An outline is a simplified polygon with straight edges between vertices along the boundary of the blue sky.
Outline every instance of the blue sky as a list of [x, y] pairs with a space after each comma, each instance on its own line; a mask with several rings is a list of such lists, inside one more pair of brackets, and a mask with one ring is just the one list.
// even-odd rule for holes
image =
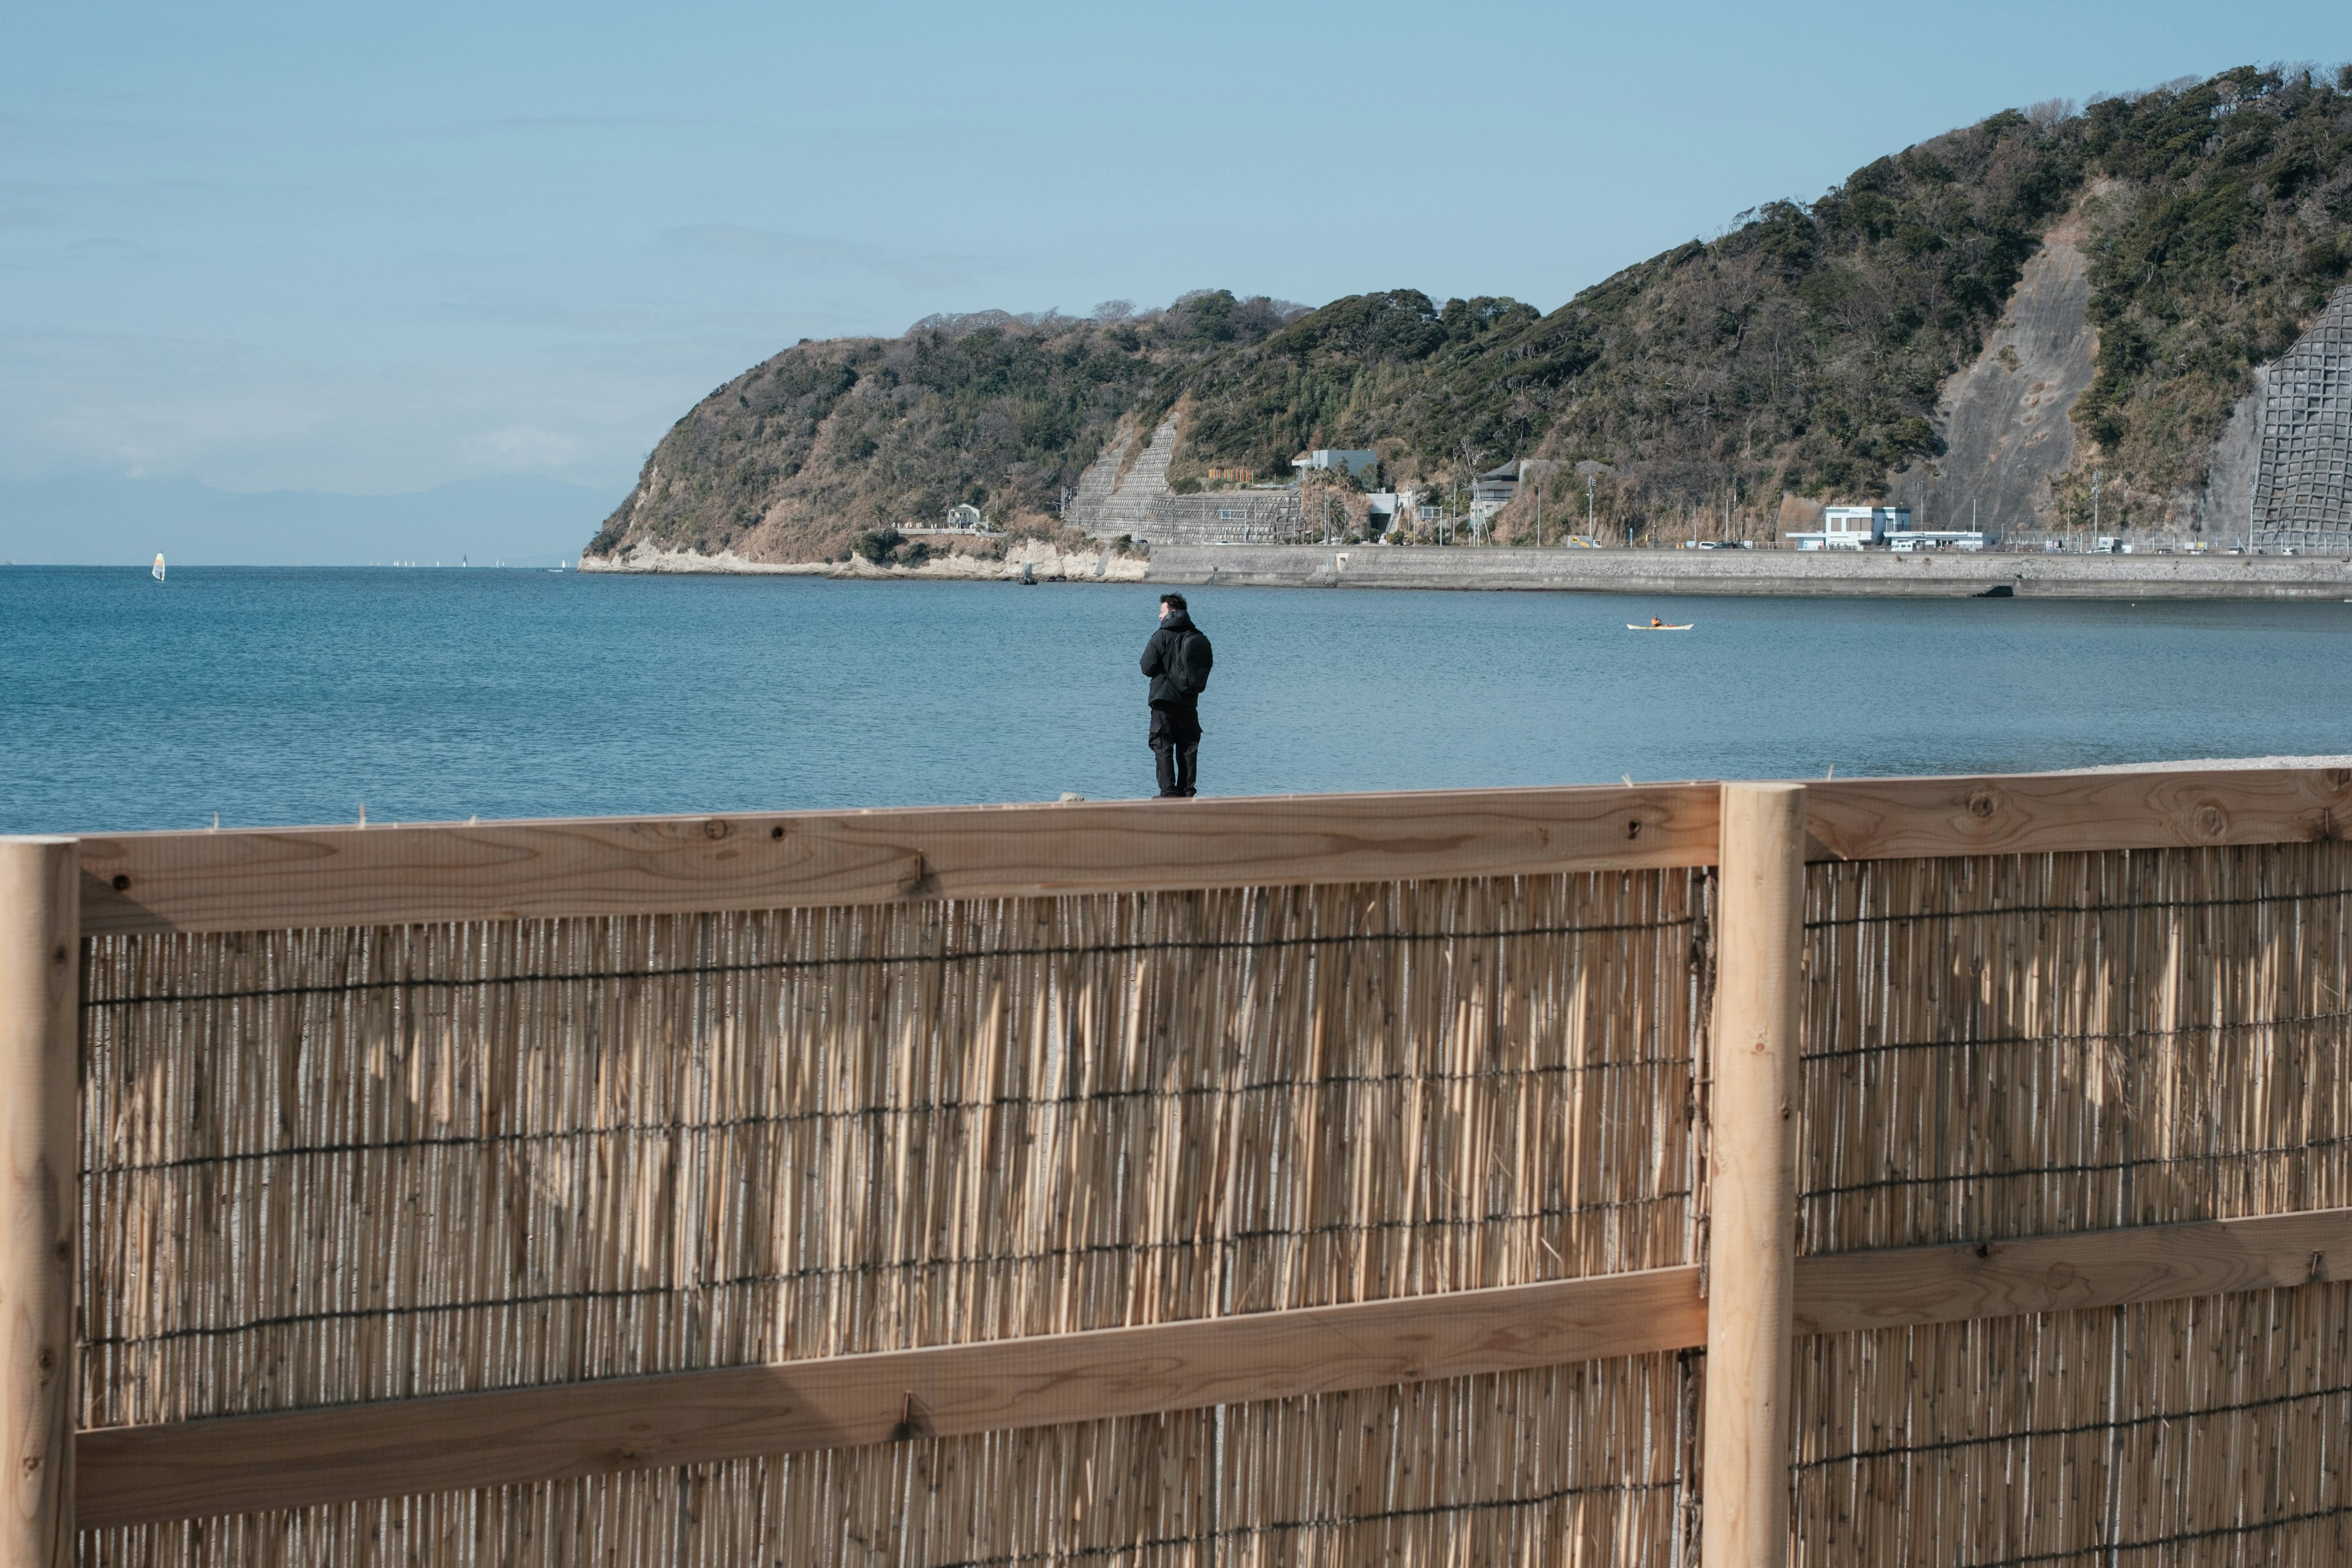
[[1186, 288], [1220, 286], [1314, 303], [1371, 288], [1515, 295], [1548, 309], [1612, 271], [1778, 195], [1811, 196], [1871, 158], [2005, 107], [2135, 89], [2240, 64], [2352, 58], [2352, 7], [2336, 4], [1860, 5], [841, 6], [13, 6], [0, 25], [0, 479], [83, 473], [192, 479], [229, 489], [394, 492], [503, 474], [624, 488], [666, 426], [709, 388], [799, 338], [898, 331], [930, 311], [1162, 303]]

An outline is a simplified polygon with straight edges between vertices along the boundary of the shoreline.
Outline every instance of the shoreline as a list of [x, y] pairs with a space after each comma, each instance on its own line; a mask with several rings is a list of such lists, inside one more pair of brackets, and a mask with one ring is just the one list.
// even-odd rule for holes
[[790, 575], [862, 581], [1018, 581], [1025, 566], [1038, 581], [1166, 585], [1594, 593], [1654, 595], [1810, 597], [2165, 599], [2352, 601], [2352, 559], [2332, 556], [2069, 555], [1641, 550], [1283, 545], [1162, 545], [1146, 558], [1121, 554], [1111, 545], [1066, 552], [1041, 541], [1025, 541], [999, 559], [962, 554], [935, 557], [917, 566], [879, 566], [866, 562], [771, 563], [749, 561], [729, 552], [712, 555], [638, 548], [619, 560], [582, 558], [578, 571], [614, 574]]
[[1141, 557], [1121, 554], [1113, 544], [1066, 552], [1049, 542], [1032, 539], [1009, 546], [1002, 557], [953, 553], [933, 556], [918, 565], [880, 565], [855, 557], [846, 562], [768, 563], [750, 561], [729, 551], [709, 555], [688, 551], [660, 551], [642, 544], [618, 558], [580, 557], [577, 571], [608, 574], [780, 575], [819, 576], [835, 580], [891, 581], [1020, 581], [1025, 568], [1038, 582], [1145, 582], [1148, 564]]
[[1585, 550], [1453, 547], [1214, 545], [1161, 547], [1154, 552], [1148, 581], [1176, 585], [1330, 587], [1579, 592], [1638, 595], [1811, 597], [2352, 600], [2352, 560], [2336, 556], [2047, 555], [1945, 552], [1804, 552], [1787, 551]]

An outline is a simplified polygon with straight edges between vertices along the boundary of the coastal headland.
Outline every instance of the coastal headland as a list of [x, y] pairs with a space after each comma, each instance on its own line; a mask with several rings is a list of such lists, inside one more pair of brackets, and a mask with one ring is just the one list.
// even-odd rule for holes
[[[713, 558], [845, 574], [998, 574], [988, 562], [935, 564], [946, 535], [1150, 551], [1172, 575], [1188, 551], [1342, 537], [1400, 542], [1440, 558], [1381, 568], [1396, 580], [1520, 586], [1525, 574], [1454, 545], [1541, 546], [1568, 528], [1616, 549], [1591, 563], [1547, 564], [1542, 586], [1687, 585], [1690, 591], [1909, 593], [1951, 581], [2014, 592], [2306, 594], [2330, 569], [2186, 562], [2158, 550], [2246, 541], [2270, 557], [2352, 551], [2352, 78], [2246, 68], [2147, 92], [2001, 112], [1867, 163], [1812, 202], [1766, 201], [1717, 235], [1635, 262], [1550, 310], [1500, 296], [1438, 300], [1407, 288], [1349, 296], [1318, 308], [1209, 289], [1150, 310], [1108, 300], [1089, 316], [988, 311], [928, 316], [899, 336], [803, 341], [738, 374], [691, 406], [649, 453], [636, 487], [582, 551], [612, 565]], [[1933, 531], [2012, 545], [2109, 537], [2157, 563], [1770, 562], [1685, 563], [1659, 546], [1846, 533], [1854, 510], [1885, 515], [1869, 531]], [[1248, 580], [1292, 580], [1290, 571], [1231, 558]]]
[[2352, 599], [2352, 560], [2342, 556], [2039, 555], [2014, 553], [1641, 550], [1229, 545], [1158, 547], [1153, 552], [1146, 580], [1167, 584], [1575, 591], [1638, 594], [1798, 596], [2328, 600]]

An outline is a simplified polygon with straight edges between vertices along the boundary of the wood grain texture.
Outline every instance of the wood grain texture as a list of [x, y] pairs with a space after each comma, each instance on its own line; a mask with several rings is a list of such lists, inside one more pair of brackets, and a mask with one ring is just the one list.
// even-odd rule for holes
[[1808, 785], [1811, 858], [1850, 860], [2306, 842], [2352, 834], [2352, 770], [2247, 769], [2211, 772], [2074, 773], [1824, 782]]
[[[1696, 1268], [1676, 1268], [1571, 1281], [1196, 1322], [506, 1392], [86, 1432], [77, 1439], [77, 1523], [87, 1529], [1110, 1417], [1310, 1394], [1685, 1348], [1707, 1342]], [[1799, 1259], [1794, 1288], [1796, 1333], [1829, 1333], [2192, 1297], [2352, 1279], [2352, 1208], [1989, 1244], [1886, 1250]]]
[[2079, 1235], [1833, 1255], [1800, 1260], [1794, 1324], [1799, 1333], [1830, 1333], [2208, 1296], [2352, 1279], [2352, 1208], [2130, 1228]]
[[86, 1529], [1037, 1426], [1273, 1399], [1550, 1365], [1697, 1343], [1705, 1334], [1696, 1268], [1674, 1268], [1570, 1281], [1200, 1321], [543, 1388], [91, 1432], [79, 1437], [79, 1523]]
[[1796, 1063], [1800, 1041], [1806, 788], [1789, 784], [1726, 784], [1722, 795], [1717, 1005], [1708, 1105], [1709, 1186], [1707, 1373], [1705, 1392], [1706, 1485], [1702, 1559], [1705, 1568], [1765, 1568], [1785, 1562], [1788, 1550], [1792, 1292], [1796, 1242]]
[[646, 818], [119, 835], [83, 839], [85, 931], [214, 931], [869, 904], [906, 900], [1336, 883], [1709, 864], [1715, 853], [1717, 792], [1713, 786], [1654, 785]]
[[[807, 813], [133, 834], [83, 839], [85, 931], [198, 931], [864, 904], [915, 899], [1277, 885], [1706, 865], [1717, 858], [1717, 785], [1648, 785]], [[1841, 781], [1809, 785], [1811, 858], [1853, 859], [2310, 841], [2352, 830], [2352, 772], [2244, 769], [2197, 773], [2103, 773]]]
[[79, 1269], [79, 954], [75, 844], [69, 837], [0, 837], [0, 1568], [68, 1568], [74, 1560], [75, 1423], [79, 1399], [73, 1290]]

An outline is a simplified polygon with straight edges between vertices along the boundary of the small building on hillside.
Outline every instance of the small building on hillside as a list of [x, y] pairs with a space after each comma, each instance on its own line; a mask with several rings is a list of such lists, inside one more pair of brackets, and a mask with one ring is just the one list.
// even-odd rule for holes
[[1299, 471], [1302, 478], [1308, 471], [1343, 469], [1352, 479], [1359, 479], [1378, 468], [1380, 459], [1377, 451], [1355, 449], [1314, 449], [1292, 459], [1292, 467]]
[[1478, 476], [1475, 480], [1469, 515], [1473, 522], [1483, 522], [1499, 511], [1515, 498], [1520, 480], [1521, 462], [1515, 460]]
[[979, 508], [966, 503], [959, 503], [947, 510], [944, 523], [938, 525], [909, 525], [901, 531], [908, 535], [967, 534], [981, 535], [1000, 531], [986, 520]]
[[1408, 489], [1401, 490], [1375, 491], [1368, 496], [1366, 533], [1374, 540], [1384, 538], [1400, 521], [1412, 519], [1419, 500], [1417, 491]]

